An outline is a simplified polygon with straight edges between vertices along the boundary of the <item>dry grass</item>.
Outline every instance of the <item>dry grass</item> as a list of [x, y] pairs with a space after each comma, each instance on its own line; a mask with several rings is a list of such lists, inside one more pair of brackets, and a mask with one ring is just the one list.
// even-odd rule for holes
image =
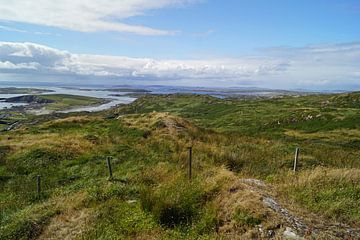
[[59, 133], [43, 133], [39, 134], [25, 134], [13, 136], [5, 135], [0, 137], [0, 144], [9, 146], [14, 151], [19, 151], [34, 148], [41, 146], [51, 149], [55, 149], [60, 152], [61, 150], [71, 152], [75, 154], [83, 154], [87, 152], [93, 148], [94, 144], [90, 141], [85, 141], [85, 135], [80, 133], [63, 134]]
[[91, 223], [94, 218], [94, 214], [92, 209], [86, 207], [85, 203], [87, 196], [87, 192], [79, 192], [67, 196], [61, 195], [63, 196], [54, 197], [51, 201], [54, 207], [57, 208], [60, 214], [56, 215], [51, 219], [38, 238], [42, 240], [47, 239], [59, 239], [57, 240], [67, 239], [65, 240], [75, 239], [79, 236], [85, 232], [87, 225]]
[[292, 130], [287, 130], [283, 133], [288, 136], [297, 138], [302, 140], [309, 139], [319, 139], [324, 140], [329, 142], [338, 141], [347, 141], [356, 140], [360, 139], [360, 130], [358, 129], [336, 129], [336, 130], [324, 132], [320, 132], [310, 133], [300, 131]]
[[[32, 175], [36, 176], [41, 167], [45, 182], [48, 174], [52, 174], [50, 193], [44, 197], [43, 202], [31, 201], [25, 203], [19, 213], [9, 213], [8, 218], [20, 219], [35, 218], [29, 221], [39, 228], [37, 234], [42, 232], [41, 239], [71, 239], [76, 238], [93, 239], [100, 236], [106, 239], [126, 238], [137, 239], [267, 239], [270, 232], [280, 238], [285, 227], [291, 225], [281, 213], [275, 211], [264, 204], [264, 198], [270, 197], [275, 199], [291, 213], [300, 218], [310, 227], [314, 226], [325, 231], [330, 226], [341, 232], [335, 222], [344, 222], [355, 226], [360, 224], [355, 204], [359, 194], [360, 174], [359, 169], [339, 168], [342, 163], [346, 166], [356, 166], [345, 161], [356, 161], [357, 150], [323, 145], [312, 146], [307, 140], [317, 139], [331, 141], [341, 134], [340, 140], [356, 139], [359, 134], [358, 129], [346, 130], [341, 128], [327, 132], [308, 133], [298, 130], [287, 130], [285, 139], [246, 135], [238, 133], [221, 133], [197, 127], [186, 119], [167, 113], [152, 112], [148, 114], [137, 114], [125, 115], [115, 119], [92, 116], [78, 116], [55, 120], [0, 136], [0, 144], [10, 146], [11, 151], [4, 154], [9, 168], [12, 161], [22, 165], [31, 159], [23, 174], [28, 174], [29, 188], [35, 187]], [[300, 142], [305, 149], [301, 151], [299, 173], [291, 173], [294, 149]], [[188, 153], [186, 148], [193, 145], [193, 180], [190, 184], [186, 179]], [[104, 158], [109, 155], [113, 156], [114, 181], [107, 181], [107, 170]], [[239, 178], [245, 176], [249, 178], [260, 178], [273, 184], [259, 184]], [[159, 218], [164, 216], [170, 219], [177, 217], [182, 220], [168, 226]], [[10, 209], [13, 197], [4, 195], [4, 206]], [[15, 185], [15, 179], [4, 178], [9, 190]], [[324, 238], [336, 235], [331, 232], [324, 234]], [[32, 163], [44, 161], [39, 168]], [[149, 194], [148, 198], [142, 198], [142, 192]], [[320, 165], [328, 166], [325, 168], [315, 168]], [[22, 233], [14, 227], [13, 232]], [[48, 163], [52, 163], [51, 173]]]
[[339, 182], [351, 182], [355, 186], [360, 183], [360, 169], [333, 169], [320, 167], [310, 171], [304, 171], [300, 173], [296, 179], [298, 180], [295, 182], [301, 186], [313, 185], [315, 183], [319, 184], [320, 186], [322, 182], [324, 182], [333, 181], [334, 183]]
[[53, 240], [57, 239], [58, 240], [66, 240], [75, 239], [81, 235], [85, 232], [87, 226], [91, 220], [91, 216], [93, 213], [88, 209], [81, 209], [83, 210], [72, 211], [68, 211], [51, 219], [50, 223], [48, 225], [38, 239], [41, 240], [49, 239]]
[[92, 121], [101, 120], [102, 120], [102, 118], [97, 116], [74, 116], [65, 118], [59, 119], [57, 119], [46, 124], [44, 125], [51, 126], [51, 124], [66, 123], [70, 122], [71, 123], [87, 123]]
[[[295, 211], [301, 209], [298, 204], [305, 206], [308, 211], [318, 213], [332, 222], [346, 222], [353, 226], [360, 226], [359, 211], [358, 204], [360, 200], [360, 169], [345, 169], [347, 168], [338, 169], [319, 167], [315, 169], [303, 171], [295, 175], [291, 173], [283, 176], [279, 183], [279, 191], [284, 199], [290, 196], [296, 205]], [[315, 221], [319, 218], [313, 215], [313, 220]]]
[[157, 129], [160, 130], [165, 129], [173, 133], [177, 131], [185, 130], [190, 131], [195, 131], [196, 129], [191, 123], [184, 119], [167, 113], [161, 113], [153, 112], [153, 113], [138, 115], [131, 115], [121, 116], [118, 118], [122, 120], [130, 127], [137, 128], [147, 130], [153, 130]]

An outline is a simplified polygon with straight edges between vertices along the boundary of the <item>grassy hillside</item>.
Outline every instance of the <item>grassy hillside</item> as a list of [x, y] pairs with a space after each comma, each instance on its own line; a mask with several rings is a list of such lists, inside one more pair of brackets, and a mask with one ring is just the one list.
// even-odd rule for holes
[[[56, 238], [91, 239], [221, 239], [281, 238], [288, 226], [301, 237], [321, 239], [343, 239], [351, 235], [354, 239], [360, 236], [360, 211], [358, 207], [360, 199], [360, 125], [360, 109], [353, 106], [345, 107], [336, 95], [320, 95], [262, 100], [222, 100], [206, 96], [186, 95], [166, 95], [160, 96], [146, 96], [129, 105], [97, 114], [38, 117], [36, 125], [25, 124], [19, 129], [0, 134], [0, 239]], [[193, 181], [187, 179], [187, 146], [193, 146]], [[295, 147], [301, 147], [298, 172], [291, 172]], [[109, 179], [105, 158], [112, 156], [113, 178]], [[39, 197], [36, 192], [36, 175], [41, 175], [42, 191]]]
[[351, 93], [341, 94], [335, 96], [330, 99], [328, 103], [335, 106], [339, 107], [352, 108], [360, 108], [360, 92], [355, 92]]
[[92, 105], [97, 104], [103, 103], [105, 101], [103, 100], [98, 98], [82, 96], [73, 95], [61, 94], [50, 94], [46, 95], [42, 95], [40, 96], [41, 98], [51, 100], [55, 102], [46, 106], [46, 109], [53, 110], [62, 110], [71, 108], [75, 107]]
[[[282, 131], [286, 128], [297, 128], [308, 131], [330, 130], [337, 129], [344, 126], [351, 129], [359, 129], [360, 123], [355, 119], [359, 119], [359, 110], [360, 103], [356, 103], [359, 97], [358, 93], [342, 95], [314, 95], [298, 97], [284, 97], [271, 99], [257, 100], [251, 100], [231, 99], [223, 100], [208, 96], [184, 95], [171, 95], [155, 96], [151, 95], [137, 100], [135, 103], [120, 109], [120, 113], [146, 113], [154, 111], [161, 112], [165, 111], [191, 119], [197, 124], [203, 127], [210, 128], [220, 131], [231, 132], [235, 131], [244, 134], [258, 135], [268, 132], [272, 135]], [[344, 107], [344, 104], [352, 102], [351, 107]]]

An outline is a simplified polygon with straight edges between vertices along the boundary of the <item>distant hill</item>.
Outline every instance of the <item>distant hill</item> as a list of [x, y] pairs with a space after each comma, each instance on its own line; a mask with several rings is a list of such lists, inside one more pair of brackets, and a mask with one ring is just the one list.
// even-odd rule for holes
[[335, 96], [330, 99], [330, 105], [333, 105], [339, 107], [356, 108], [360, 108], [360, 90], [359, 92], [355, 92], [342, 94], [339, 94]]
[[0, 88], [0, 94], [37, 94], [49, 92], [54, 92], [51, 90], [44, 89], [30, 88], [22, 88], [12, 87], [8, 87], [6, 88]]
[[56, 102], [53, 100], [44, 98], [40, 96], [32, 95], [23, 95], [25, 96], [21, 96], [9, 98], [5, 99], [5, 102], [20, 103], [40, 103], [42, 104], [47, 103], [51, 103]]

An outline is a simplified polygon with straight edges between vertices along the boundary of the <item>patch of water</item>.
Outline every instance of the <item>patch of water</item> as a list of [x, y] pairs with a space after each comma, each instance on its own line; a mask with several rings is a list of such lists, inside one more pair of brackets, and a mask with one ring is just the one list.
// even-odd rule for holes
[[[64, 113], [85, 111], [92, 112], [105, 110], [115, 106], [119, 104], [128, 104], [137, 99], [136, 98], [124, 96], [132, 92], [119, 92], [106, 90], [92, 89], [83, 90], [81, 89], [73, 89], [57, 87], [43, 87], [43, 89], [54, 91], [52, 92], [45, 92], [38, 95], [57, 94], [65, 94], [81, 96], [100, 98], [105, 99], [111, 101], [104, 104], [99, 105], [95, 106], [84, 106], [70, 109], [62, 111], [60, 111]], [[0, 110], [3, 109], [10, 108], [16, 106], [25, 106], [29, 104], [25, 103], [8, 103], [0, 100]], [[28, 94], [0, 94], [0, 98], [8, 98], [26, 95]], [[45, 115], [49, 112], [44, 112]], [[116, 96], [113, 95], [116, 94]]]
[[63, 113], [78, 112], [86, 111], [89, 112], [93, 112], [105, 110], [120, 104], [128, 104], [135, 100], [135, 98], [124, 97], [123, 96], [121, 100], [112, 100], [112, 101], [101, 105], [95, 106], [88, 106], [71, 109], [62, 111], [59, 111]]
[[24, 103], [12, 103], [4, 102], [0, 101], [0, 110], [3, 109], [7, 109], [7, 108], [9, 109], [16, 106], [24, 106], [28, 104]]

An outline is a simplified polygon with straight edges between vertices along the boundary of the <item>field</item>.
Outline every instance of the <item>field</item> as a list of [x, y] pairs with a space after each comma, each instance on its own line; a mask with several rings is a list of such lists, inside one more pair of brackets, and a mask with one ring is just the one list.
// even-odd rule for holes
[[49, 110], [57, 110], [55, 111], [70, 109], [68, 108], [73, 108], [81, 106], [86, 106], [91, 105], [100, 104], [104, 102], [104, 100], [98, 98], [81, 96], [72, 95], [60, 94], [50, 94], [46, 95], [42, 95], [41, 98], [42, 98], [54, 101], [54, 102], [46, 106], [45, 108]]
[[[278, 239], [290, 233], [310, 239], [355, 239], [360, 238], [360, 93], [282, 97], [270, 99], [219, 99], [207, 96], [193, 95], [148, 95], [130, 104], [99, 113], [85, 114], [65, 114], [34, 117], [37, 125], [25, 120], [19, 128], [0, 134], [0, 239], [122, 239]], [[190, 182], [187, 173], [188, 146], [193, 148], [193, 176]], [[297, 172], [292, 172], [295, 147], [301, 148]], [[113, 177], [109, 177], [106, 158], [111, 157]], [[36, 177], [41, 175], [41, 193], [37, 194]]]

